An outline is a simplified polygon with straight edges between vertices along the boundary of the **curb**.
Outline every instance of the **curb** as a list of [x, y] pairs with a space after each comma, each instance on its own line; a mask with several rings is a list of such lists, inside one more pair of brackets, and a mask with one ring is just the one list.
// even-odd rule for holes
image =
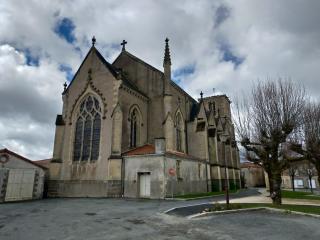
[[212, 212], [208, 212], [200, 213], [188, 216], [187, 219], [192, 219], [204, 217], [212, 215], [228, 214], [242, 212], [248, 212], [253, 211], [266, 210], [272, 212], [282, 213], [286, 213], [304, 216], [307, 216], [316, 218], [320, 219], [320, 215], [310, 213], [306, 213], [281, 209], [266, 207], [257, 207], [255, 208], [237, 209], [232, 210], [228, 210]]
[[167, 214], [167, 213], [176, 209], [185, 208], [195, 206], [203, 205], [210, 204], [210, 202], [205, 202], [207, 203], [202, 203], [189, 205], [174, 207], [169, 209], [163, 212], [163, 213]]
[[[206, 196], [201, 197], [189, 198], [182, 199], [184, 198], [165, 198], [165, 200], [169, 200], [184, 201], [197, 200], [202, 199], [206, 199], [219, 196], [225, 196], [225, 194], [220, 194], [216, 195]], [[237, 190], [236, 192], [230, 193], [230, 196], [234, 194], [237, 194], [241, 191]]]

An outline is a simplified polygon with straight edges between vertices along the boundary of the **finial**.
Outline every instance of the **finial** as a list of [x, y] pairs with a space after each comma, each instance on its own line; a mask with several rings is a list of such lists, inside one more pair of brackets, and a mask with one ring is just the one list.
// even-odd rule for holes
[[171, 65], [171, 60], [170, 56], [169, 43], [168, 45], [169, 40], [167, 37], [165, 40], [165, 50], [164, 61], [164, 65], [167, 64]]
[[92, 38], [92, 46], [94, 46], [96, 42], [96, 39], [94, 35]]
[[67, 83], [66, 82], [62, 85], [64, 86], [64, 91], [66, 91], [67, 87]]
[[121, 44], [119, 45], [122, 45], [122, 51], [125, 51], [125, 46], [128, 42], [124, 40], [123, 40]]
[[203, 92], [201, 90], [200, 95], [202, 101], [203, 98]]

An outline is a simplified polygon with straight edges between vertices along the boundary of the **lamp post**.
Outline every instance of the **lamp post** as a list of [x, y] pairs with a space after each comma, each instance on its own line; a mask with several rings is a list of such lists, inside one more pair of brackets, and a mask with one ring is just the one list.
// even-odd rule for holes
[[225, 182], [224, 186], [225, 188], [226, 204], [228, 207], [229, 203], [229, 189], [228, 184], [227, 169], [226, 152], [225, 146], [228, 136], [229, 135], [223, 134], [220, 137], [220, 138], [223, 144], [223, 152], [225, 168], [225, 179], [224, 183]]

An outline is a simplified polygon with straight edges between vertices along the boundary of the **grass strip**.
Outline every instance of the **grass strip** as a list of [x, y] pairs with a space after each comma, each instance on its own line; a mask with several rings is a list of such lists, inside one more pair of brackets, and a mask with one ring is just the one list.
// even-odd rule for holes
[[282, 193], [282, 198], [299, 199], [316, 200], [320, 200], [320, 196], [318, 195], [311, 194], [310, 192], [305, 192], [293, 191], [283, 190]]
[[279, 206], [277, 205], [265, 203], [232, 203], [227, 206], [226, 204], [214, 203], [212, 207], [205, 210], [205, 212], [221, 211], [239, 209], [243, 209], [261, 207], [266, 207], [280, 209], [290, 211], [295, 211], [305, 213], [310, 213], [320, 215], [320, 206], [306, 205], [297, 205], [283, 204]]

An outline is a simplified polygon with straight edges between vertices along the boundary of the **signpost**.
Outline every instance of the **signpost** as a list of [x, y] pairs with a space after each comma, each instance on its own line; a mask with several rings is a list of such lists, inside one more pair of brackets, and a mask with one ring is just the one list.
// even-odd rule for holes
[[174, 177], [176, 174], [176, 172], [174, 168], [170, 168], [168, 171], [168, 172], [171, 177], [171, 192], [172, 198], [173, 200], [174, 193], [173, 189], [174, 187], [173, 183], [174, 181]]

